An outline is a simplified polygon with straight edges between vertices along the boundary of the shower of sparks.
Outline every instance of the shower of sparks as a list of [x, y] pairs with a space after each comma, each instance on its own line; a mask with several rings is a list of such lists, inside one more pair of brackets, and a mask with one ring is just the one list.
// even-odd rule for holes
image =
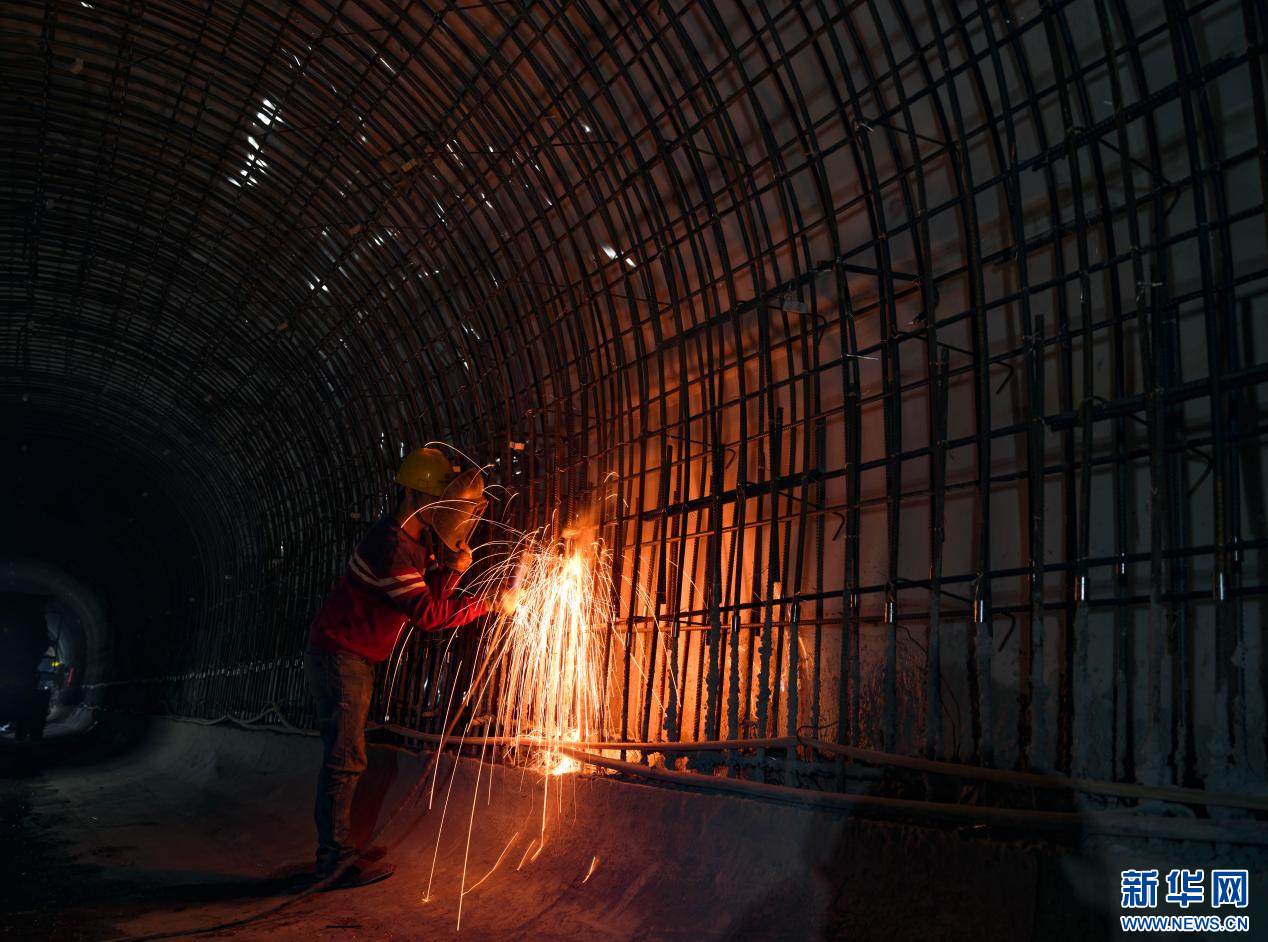
[[[563, 753], [560, 747], [601, 737], [602, 714], [606, 700], [607, 659], [611, 651], [614, 604], [609, 555], [600, 543], [577, 547], [571, 539], [545, 539], [540, 532], [522, 535], [503, 550], [504, 554], [471, 588], [489, 600], [492, 611], [479, 643], [482, 682], [472, 692], [475, 701], [492, 700], [494, 707], [492, 736], [506, 743], [507, 757], [519, 765], [541, 773], [544, 793], [538, 831], [515, 870], [538, 858], [546, 844], [550, 783], [557, 776], [580, 770], [580, 764]], [[480, 763], [472, 799], [458, 902], [458, 927], [461, 923], [464, 896], [489, 877], [501, 861], [471, 888], [466, 885], [475, 808], [484, 762]], [[442, 829], [449, 799], [447, 794], [439, 825]], [[423, 899], [431, 899], [431, 879]]]
[[[470, 587], [490, 602], [491, 614], [478, 642], [478, 677], [459, 706], [450, 701], [445, 713], [446, 726], [451, 709], [475, 709], [478, 703], [492, 703], [492, 727], [480, 738], [481, 750], [468, 818], [457, 916], [460, 929], [465, 896], [488, 879], [510, 852], [514, 836], [488, 874], [472, 885], [467, 885], [472, 833], [487, 749], [494, 743], [504, 744], [506, 760], [540, 775], [543, 792], [540, 820], [514, 871], [536, 861], [546, 847], [551, 788], [559, 793], [559, 776], [580, 771], [583, 766], [564, 750], [604, 740], [604, 714], [617, 672], [610, 670], [610, 658], [624, 658], [625, 641], [615, 629], [617, 593], [611, 577], [611, 555], [602, 542], [584, 543], [571, 530], [556, 538], [537, 531], [494, 543], [499, 558]], [[442, 804], [431, 874], [422, 901], [430, 901], [444, 825], [457, 769], [456, 762]], [[653, 601], [639, 587], [631, 587], [632, 602], [654, 613]], [[472, 735], [470, 720], [456, 744], [460, 745]], [[596, 855], [582, 883], [588, 881], [599, 861]], [[439, 765], [431, 787], [434, 800]], [[634, 670], [644, 673], [636, 656]], [[509, 597], [515, 605], [499, 605]], [[660, 631], [653, 615], [652, 631]]]
[[532, 546], [508, 561], [517, 605], [512, 612], [496, 612], [484, 637], [484, 650], [497, 669], [495, 692], [497, 732], [513, 740], [520, 760], [527, 749], [530, 764], [551, 776], [579, 770], [578, 762], [562, 754], [561, 746], [598, 737], [605, 696], [604, 673], [613, 616], [609, 560], [600, 545], [579, 549], [562, 544]]

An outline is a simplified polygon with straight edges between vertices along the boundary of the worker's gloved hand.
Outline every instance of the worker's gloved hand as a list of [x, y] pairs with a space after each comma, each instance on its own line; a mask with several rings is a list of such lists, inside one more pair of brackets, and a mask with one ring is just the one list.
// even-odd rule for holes
[[504, 616], [509, 617], [513, 615], [518, 608], [522, 594], [522, 590], [518, 588], [511, 588], [503, 591], [498, 598], [496, 605], [497, 612]]
[[440, 561], [442, 565], [458, 573], [465, 573], [472, 563], [472, 551], [466, 544], [461, 544], [458, 550], [451, 550], [442, 544], [440, 556]]

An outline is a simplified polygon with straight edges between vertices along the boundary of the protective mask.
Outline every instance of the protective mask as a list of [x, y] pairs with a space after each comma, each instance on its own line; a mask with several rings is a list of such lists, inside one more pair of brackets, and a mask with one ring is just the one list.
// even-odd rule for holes
[[484, 495], [483, 477], [478, 469], [469, 469], [456, 477], [448, 486], [443, 495], [428, 506], [430, 525], [442, 542], [452, 551], [458, 551], [463, 545], [468, 545], [474, 529], [487, 509], [488, 502]]

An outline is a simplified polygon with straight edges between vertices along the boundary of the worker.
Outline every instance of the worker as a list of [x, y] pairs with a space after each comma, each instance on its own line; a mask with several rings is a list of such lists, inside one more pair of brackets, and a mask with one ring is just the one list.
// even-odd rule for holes
[[459, 579], [472, 563], [470, 536], [487, 506], [482, 475], [478, 469], [460, 470], [442, 450], [428, 446], [406, 455], [394, 480], [401, 486], [396, 509], [376, 522], [353, 552], [346, 569], [310, 627], [304, 672], [316, 703], [323, 750], [315, 809], [317, 833], [316, 878], [324, 879], [349, 864], [334, 886], [347, 887], [366, 885], [392, 876], [394, 866], [359, 854], [349, 837], [353, 791], [367, 763], [364, 732], [374, 680], [374, 664], [387, 660], [407, 622], [424, 631], [460, 627], [488, 613], [484, 600], [456, 591]]
[[39, 666], [51, 644], [47, 628], [46, 611], [50, 597], [18, 592], [0, 592], [0, 726], [9, 724], [16, 740], [42, 740], [49, 707], [49, 691], [39, 686]]

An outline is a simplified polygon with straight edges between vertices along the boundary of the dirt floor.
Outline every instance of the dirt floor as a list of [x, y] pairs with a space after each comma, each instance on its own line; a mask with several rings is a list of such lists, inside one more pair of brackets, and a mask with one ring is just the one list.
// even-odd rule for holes
[[[871, 822], [786, 806], [585, 776], [553, 778], [546, 794], [539, 776], [465, 762], [443, 761], [431, 810], [426, 798], [392, 818], [423, 767], [423, 757], [378, 746], [358, 797], [356, 827], [363, 839], [391, 819], [382, 840], [399, 873], [381, 885], [314, 895], [260, 922], [215, 934], [214, 938], [289, 940], [411, 940], [450, 938], [513, 940], [1030, 939], [1103, 938], [1117, 932], [1120, 866], [1187, 862], [1183, 847], [1078, 847], [987, 838], [975, 832]], [[0, 741], [0, 828], [5, 853], [0, 854], [0, 939], [102, 940], [202, 927], [248, 915], [287, 899], [311, 864], [310, 804], [320, 747], [312, 737], [138, 719], [128, 728], [53, 738], [35, 747]]]

